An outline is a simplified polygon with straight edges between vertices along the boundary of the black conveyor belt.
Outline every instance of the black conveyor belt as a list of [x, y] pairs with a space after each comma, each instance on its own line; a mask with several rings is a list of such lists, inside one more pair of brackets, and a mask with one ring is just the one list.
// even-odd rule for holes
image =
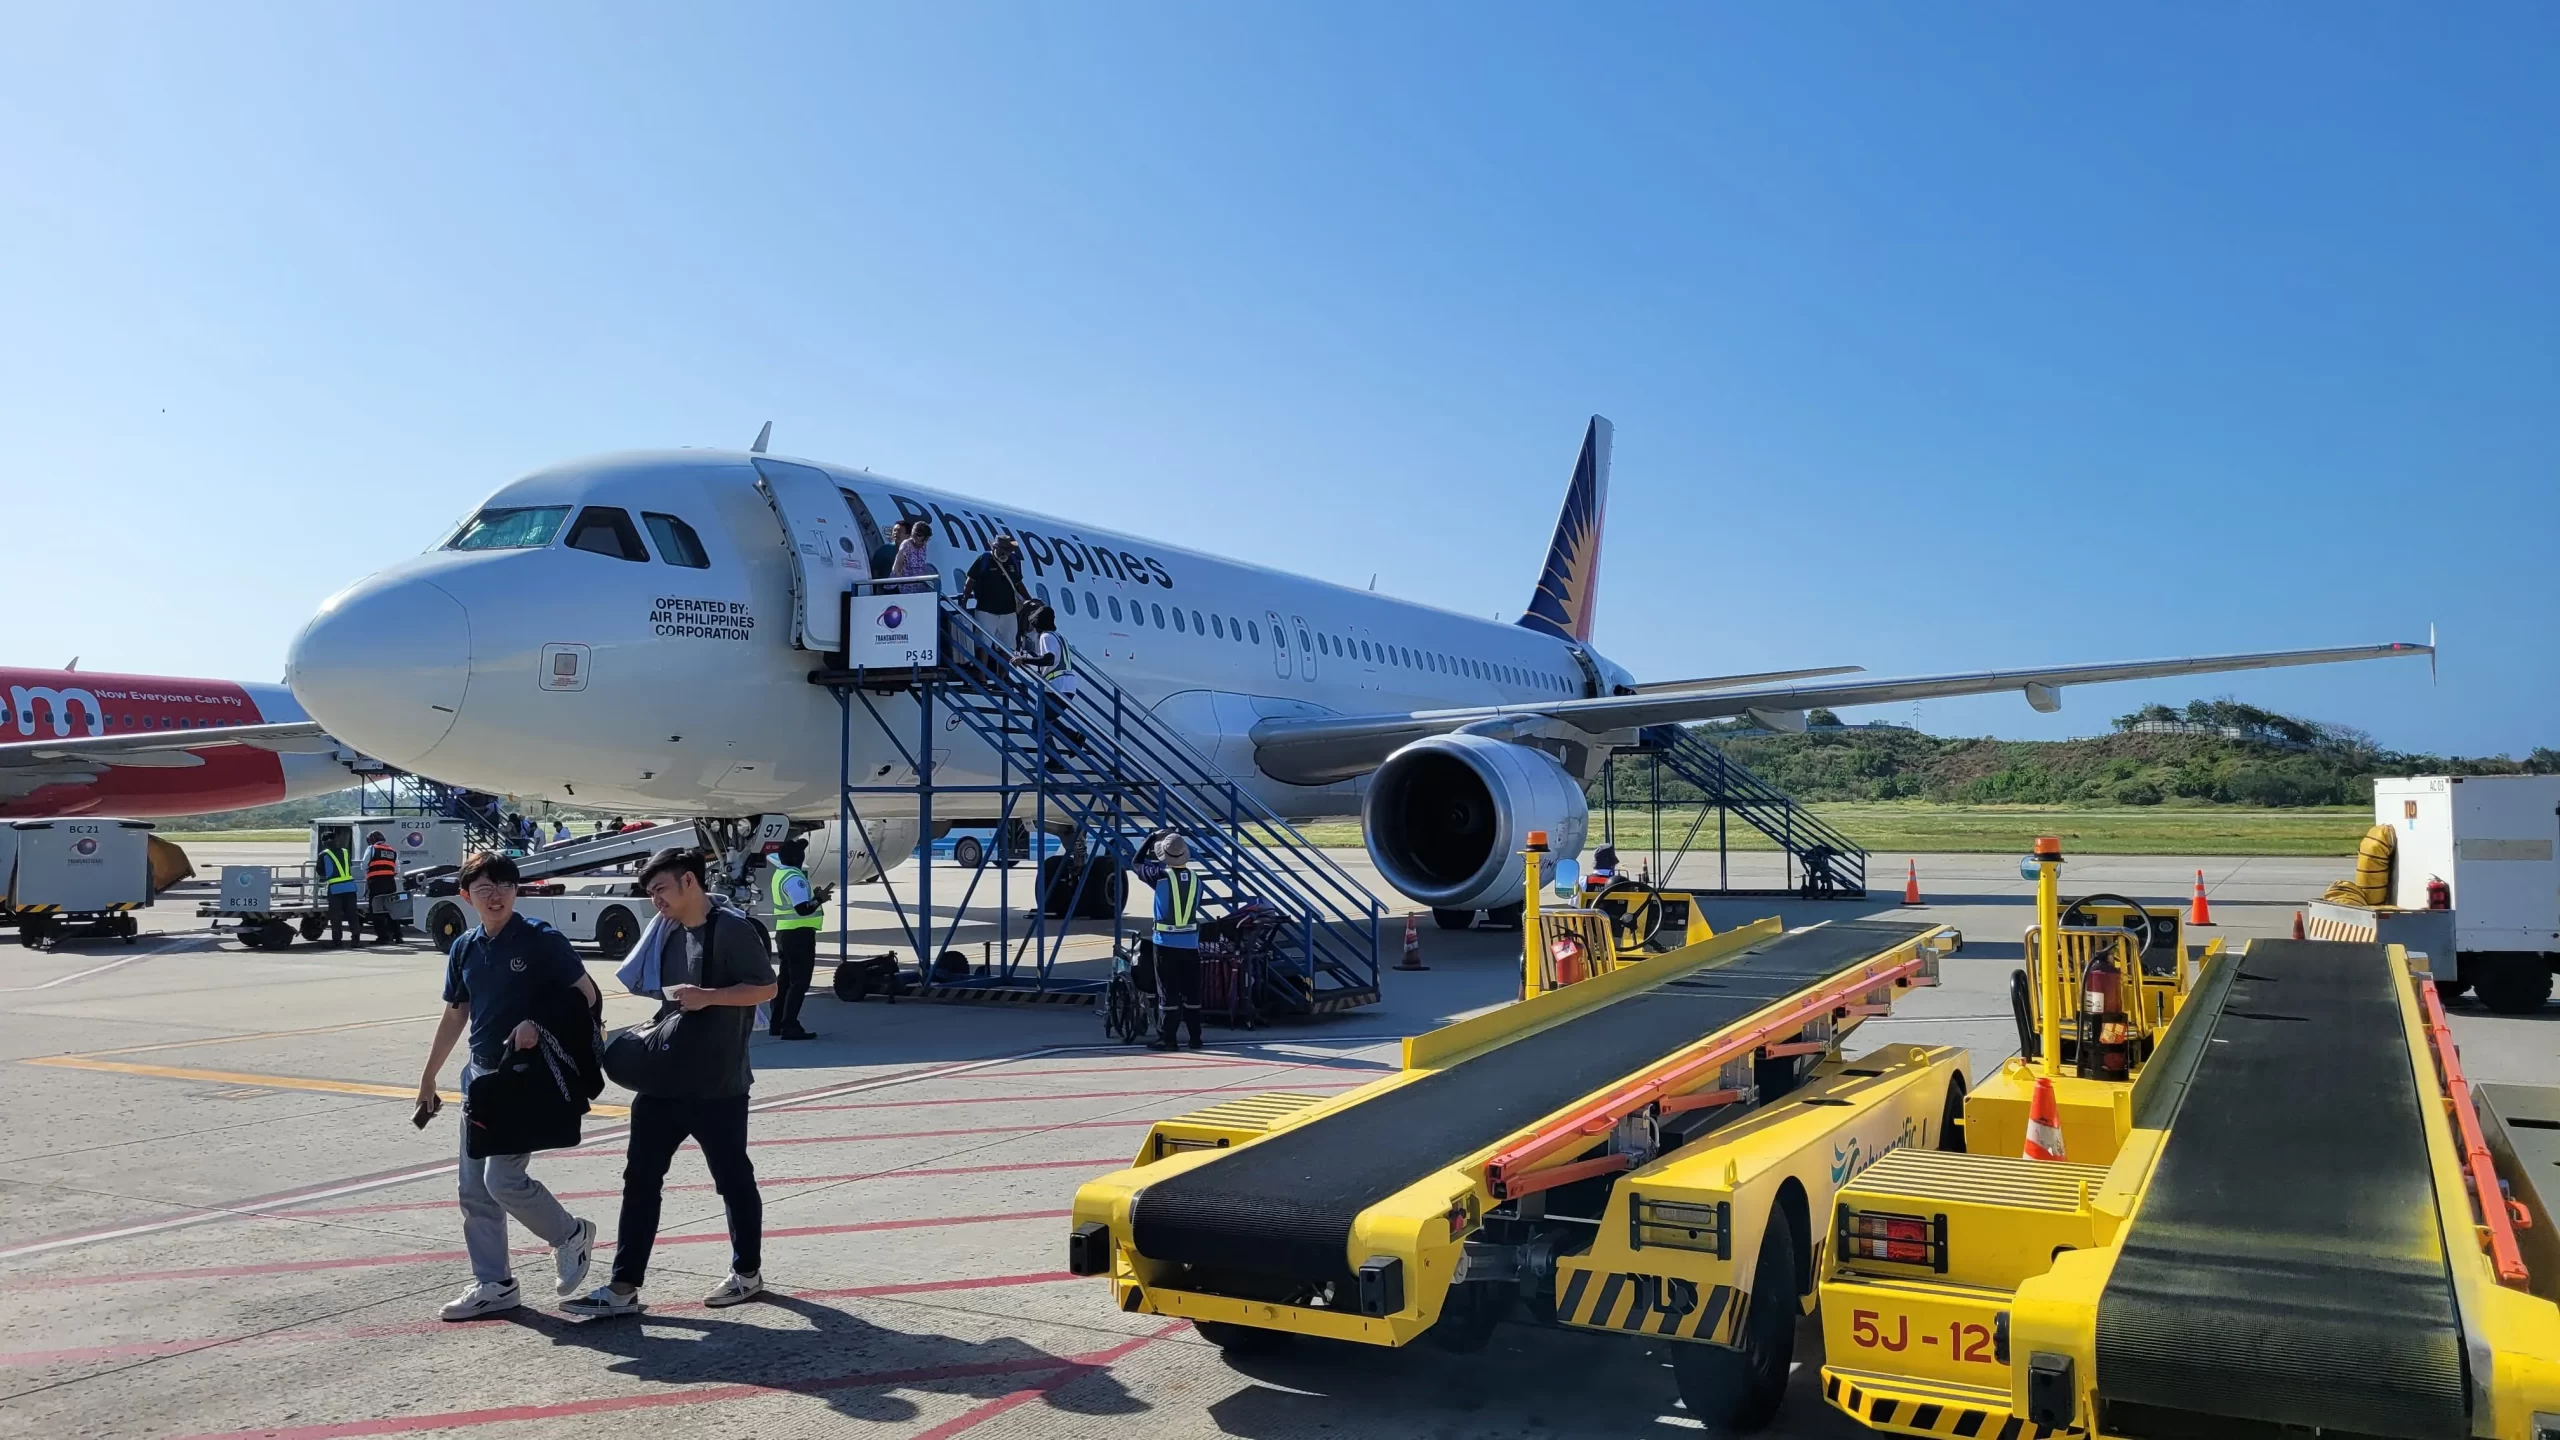
[[1770, 1005], [1935, 929], [1927, 924], [1864, 921], [1835, 923], [1770, 939], [1729, 961], [1632, 994], [1339, 1111], [1259, 1140], [1227, 1156], [1146, 1187], [1133, 1206], [1133, 1243], [1149, 1259], [1319, 1283], [1350, 1279], [1349, 1237], [1354, 1220], [1366, 1208], [1557, 1110]]
[[2199, 1004], [2175, 1024], [2208, 1026], [2151, 1180], [2099, 1303], [2095, 1380], [2110, 1433], [2151, 1435], [2212, 1432], [2208, 1417], [2420, 1440], [2468, 1434], [2463, 1350], [2404, 1019], [2393, 988], [2402, 984], [2382, 945], [2259, 940], [2240, 958], [2216, 1009]]

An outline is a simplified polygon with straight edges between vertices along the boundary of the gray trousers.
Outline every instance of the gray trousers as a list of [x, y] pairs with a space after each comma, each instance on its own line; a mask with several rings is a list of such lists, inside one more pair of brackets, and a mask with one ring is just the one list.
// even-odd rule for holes
[[[502, 1283], [512, 1278], [506, 1221], [511, 1216], [547, 1245], [558, 1246], [575, 1235], [579, 1223], [542, 1183], [529, 1177], [529, 1154], [473, 1158], [467, 1154], [468, 1128], [466, 1124], [459, 1166], [459, 1196], [465, 1242], [475, 1280], [481, 1283]], [[481, 1072], [476, 1064], [465, 1064], [460, 1081], [464, 1090]]]

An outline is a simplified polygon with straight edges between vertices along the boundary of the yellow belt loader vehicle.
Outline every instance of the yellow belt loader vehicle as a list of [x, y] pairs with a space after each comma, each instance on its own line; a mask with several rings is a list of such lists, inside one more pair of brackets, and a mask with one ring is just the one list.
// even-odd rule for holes
[[1957, 1049], [1898, 1046], [1844, 1061], [1841, 1041], [1908, 986], [1931, 984], [1952, 931], [1922, 923], [1848, 922], [1783, 933], [1774, 919], [1551, 989], [1538, 952], [1549, 926], [1530, 916], [1527, 999], [1407, 1042], [1401, 1071], [1339, 1097], [1257, 1096], [1157, 1124], [1132, 1168], [1086, 1183], [1075, 1198], [1069, 1268], [1108, 1279], [1122, 1310], [1187, 1318], [1214, 1344], [1241, 1349], [1308, 1335], [1390, 1347], [1420, 1339], [1473, 1349], [1507, 1316], [1674, 1344], [1676, 1382], [1692, 1414], [1712, 1424], [1751, 1427], [1774, 1412], [1790, 1370], [1795, 1323], [1814, 1296], [1837, 1190], [1863, 1168], [1902, 1149], [1959, 1146], [1966, 1057]]
[[[2090, 1043], [2089, 1005], [2062, 1006], [2066, 930], [2053, 923], [2058, 846], [2042, 866], [2038, 1025], [2027, 1052], [1968, 1102], [1967, 1132], [1980, 1154], [1894, 1153], [1840, 1187], [1824, 1226], [1831, 1243], [1822, 1284], [1825, 1400], [1879, 1431], [2002, 1440], [2070, 1434], [2138, 1440], [2309, 1435], [2552, 1440], [2560, 1430], [2560, 1260], [2551, 1205], [2560, 1195], [2560, 1092], [2511, 1086], [2472, 1092], [2427, 970], [2398, 945], [2267, 940], [2205, 958], [2129, 1083], [2062, 1073], [2063, 1031]], [[2022, 1091], [2065, 1153], [2060, 1161], [2015, 1159], [2023, 1126], [1992, 1114]]]

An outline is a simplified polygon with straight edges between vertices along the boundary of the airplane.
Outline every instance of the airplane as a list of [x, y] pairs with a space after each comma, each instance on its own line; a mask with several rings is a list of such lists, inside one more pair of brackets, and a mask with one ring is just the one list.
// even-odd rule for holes
[[[619, 453], [546, 468], [501, 487], [426, 553], [356, 581], [326, 602], [293, 643], [287, 678], [304, 706], [332, 732], [391, 764], [472, 788], [638, 812], [834, 821], [839, 808], [839, 707], [806, 677], [839, 643], [836, 597], [870, 570], [887, 522], [931, 519], [933, 566], [953, 578], [998, 534], [1014, 535], [1035, 597], [1052, 605], [1071, 649], [1176, 728], [1223, 771], [1289, 819], [1360, 816], [1368, 852], [1388, 885], [1449, 918], [1521, 904], [1520, 850], [1534, 829], [1569, 856], [1586, 838], [1585, 782], [1638, 727], [1739, 716], [1802, 729], [1805, 711], [2009, 690], [2050, 711], [2069, 685], [2433, 653], [2407, 643], [1881, 678], [1844, 666], [1642, 683], [1591, 645], [1613, 429], [1591, 417], [1540, 579], [1516, 623], [1477, 618], [844, 467], [765, 453], [770, 424], [751, 449]], [[856, 727], [850, 773], [867, 784], [912, 785], [916, 775], [885, 732]], [[933, 762], [937, 786], [991, 782], [994, 753], [958, 729]], [[912, 803], [872, 795], [862, 809], [880, 855], [907, 854], [916, 842]], [[994, 798], [937, 794], [935, 819], [995, 819]], [[913, 735], [914, 699], [895, 696], [882, 720]]]
[[359, 756], [324, 733], [282, 685], [65, 669], [0, 668], [0, 692], [9, 710], [0, 720], [0, 821], [89, 815], [156, 819], [244, 808], [338, 790], [356, 782]]

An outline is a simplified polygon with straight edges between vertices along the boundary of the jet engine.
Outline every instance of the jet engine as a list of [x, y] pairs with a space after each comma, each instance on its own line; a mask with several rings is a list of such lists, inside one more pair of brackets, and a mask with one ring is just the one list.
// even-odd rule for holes
[[[912, 858], [922, 831], [914, 816], [865, 819], [859, 825], [870, 841], [866, 845], [863, 833], [854, 836], [850, 847], [848, 880], [854, 884], [867, 884], [880, 879], [882, 862], [892, 869]], [[803, 835], [808, 847], [805, 864], [815, 883], [834, 883], [838, 876], [838, 843], [843, 827], [832, 821]]]
[[1386, 759], [1370, 781], [1363, 812], [1366, 848], [1381, 874], [1398, 892], [1438, 910], [1494, 909], [1523, 900], [1523, 867], [1519, 856], [1531, 831], [1545, 831], [1553, 854], [1577, 855], [1587, 832], [1588, 812], [1581, 785], [1557, 761], [1537, 749], [1480, 735], [1454, 734], [1427, 738], [1404, 746]]

